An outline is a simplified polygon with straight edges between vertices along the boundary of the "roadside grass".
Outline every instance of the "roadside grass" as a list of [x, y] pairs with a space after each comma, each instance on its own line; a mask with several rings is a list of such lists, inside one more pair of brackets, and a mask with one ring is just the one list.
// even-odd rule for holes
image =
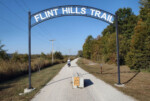
[[23, 90], [28, 87], [28, 75], [23, 76], [13, 80], [5, 82], [6, 83], [1, 83], [0, 86], [0, 101], [28, 101], [32, 98], [33, 98], [36, 93], [47, 83], [58, 73], [65, 64], [66, 63], [61, 63], [63, 64], [59, 64], [52, 66], [46, 68], [41, 70], [40, 72], [36, 72], [32, 73], [32, 77], [31, 78], [32, 82], [32, 86], [35, 88], [36, 88], [33, 92], [23, 95], [20, 96], [19, 93], [23, 93]]
[[91, 61], [86, 59], [80, 58], [77, 63], [80, 67], [92, 74], [98, 78], [108, 83], [114, 87], [128, 95], [129, 95], [140, 101], [150, 101], [150, 73], [146, 72], [141, 72], [133, 70], [130, 70], [130, 68], [126, 66], [120, 66], [120, 69], [121, 83], [125, 84], [125, 87], [117, 87], [113, 85], [118, 82], [117, 73], [117, 66], [113, 64], [104, 64], [103, 62], [102, 69], [102, 73], [101, 75], [100, 65], [99, 63], [95, 63]]
[[[23, 61], [25, 62], [20, 61], [8, 60], [0, 60], [0, 83], [4, 82], [11, 79], [16, 78], [22, 75], [28, 74], [28, 61]], [[31, 69], [33, 72], [44, 68], [50, 66], [54, 65], [55, 64], [65, 63], [67, 60], [67, 58], [61, 59], [62, 60], [58, 59], [55, 59], [55, 60], [52, 65], [52, 62], [49, 60], [51, 59], [41, 58], [33, 58], [35, 59], [31, 59]]]

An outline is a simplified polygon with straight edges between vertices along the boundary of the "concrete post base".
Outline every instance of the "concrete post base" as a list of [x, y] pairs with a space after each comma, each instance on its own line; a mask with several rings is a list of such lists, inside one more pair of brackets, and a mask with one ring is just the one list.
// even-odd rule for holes
[[34, 90], [35, 90], [35, 88], [29, 89], [30, 88], [25, 88], [24, 91], [24, 93], [19, 93], [19, 95], [23, 95], [31, 92]]
[[120, 87], [124, 87], [126, 85], [122, 84], [114, 84], [115, 86]]

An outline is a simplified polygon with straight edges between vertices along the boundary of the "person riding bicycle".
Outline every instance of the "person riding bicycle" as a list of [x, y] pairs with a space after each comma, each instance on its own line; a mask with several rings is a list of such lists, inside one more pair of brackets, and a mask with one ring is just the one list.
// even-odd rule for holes
[[69, 58], [67, 61], [68, 66], [70, 67], [71, 66], [71, 62]]

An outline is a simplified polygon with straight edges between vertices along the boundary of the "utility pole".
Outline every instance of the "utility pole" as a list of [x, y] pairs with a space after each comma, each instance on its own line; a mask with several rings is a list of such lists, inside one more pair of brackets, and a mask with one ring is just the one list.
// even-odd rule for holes
[[69, 59], [71, 56], [71, 49], [68, 49], [69, 55]]
[[48, 40], [52, 42], [52, 65], [54, 61], [53, 54], [54, 50], [53, 45], [53, 41], [56, 41], [54, 40]]

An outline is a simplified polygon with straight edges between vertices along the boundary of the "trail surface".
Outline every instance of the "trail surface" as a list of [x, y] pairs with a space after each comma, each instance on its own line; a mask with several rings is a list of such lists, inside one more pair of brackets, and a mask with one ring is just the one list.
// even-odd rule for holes
[[[76, 63], [78, 59], [76, 59], [71, 62], [71, 65], [73, 66], [69, 67], [66, 65], [64, 66], [58, 74], [58, 75], [53, 78], [47, 85], [40, 90], [40, 92], [30, 101], [136, 101], [135, 99], [131, 97], [126, 95], [109, 85], [103, 81], [99, 79], [98, 79], [92, 75], [80, 68]], [[81, 73], [82, 73], [85, 80], [85, 88], [81, 89], [79, 88], [73, 89], [72, 86], [71, 82], [72, 78], [72, 74], [76, 72]]]

